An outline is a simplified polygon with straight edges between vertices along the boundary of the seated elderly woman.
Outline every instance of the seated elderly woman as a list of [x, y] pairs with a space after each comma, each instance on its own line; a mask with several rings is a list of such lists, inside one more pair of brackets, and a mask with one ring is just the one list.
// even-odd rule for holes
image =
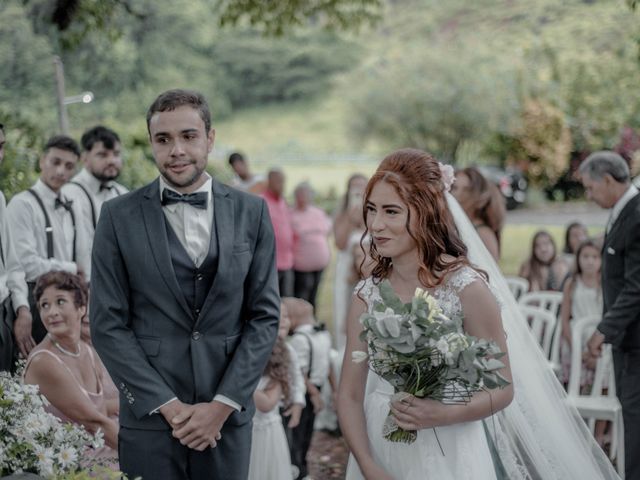
[[87, 287], [79, 276], [61, 271], [53, 271], [40, 276], [36, 283], [34, 294], [43, 323], [48, 333], [44, 339], [32, 350], [27, 360], [24, 375], [24, 383], [37, 384], [41, 392], [51, 404], [46, 409], [64, 421], [80, 424], [94, 434], [99, 428], [103, 433], [107, 448], [94, 452], [96, 456], [116, 459], [118, 426], [117, 420], [112, 419], [114, 412], [110, 411], [104, 393], [104, 369], [95, 351], [91, 346], [81, 340], [81, 321], [87, 310]]

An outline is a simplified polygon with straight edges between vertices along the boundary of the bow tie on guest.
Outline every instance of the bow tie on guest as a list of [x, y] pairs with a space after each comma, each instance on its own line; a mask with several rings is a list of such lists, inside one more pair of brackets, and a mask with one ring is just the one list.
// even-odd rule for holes
[[101, 192], [105, 190], [109, 190], [110, 192], [113, 188], [113, 185], [111, 184], [105, 183], [101, 183], [99, 188], [99, 192]]
[[203, 209], [207, 209], [208, 192], [197, 192], [185, 194], [181, 194], [165, 188], [162, 193], [162, 206], [173, 204], [180, 202], [184, 202], [196, 208]]
[[64, 200], [59, 197], [58, 196], [55, 200], [55, 209], [57, 209], [61, 207], [68, 211], [72, 210], [71, 209], [71, 206], [73, 202], [72, 200]]

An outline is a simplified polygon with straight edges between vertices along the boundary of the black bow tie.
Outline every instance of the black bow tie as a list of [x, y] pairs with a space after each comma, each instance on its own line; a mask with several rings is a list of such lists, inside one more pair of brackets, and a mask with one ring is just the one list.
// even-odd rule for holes
[[321, 323], [314, 325], [314, 331], [317, 332], [325, 331], [326, 330], [326, 326], [324, 323]]
[[107, 190], [111, 191], [113, 189], [113, 185], [105, 183], [101, 183], [99, 188], [99, 192], [102, 192], [103, 190]]
[[71, 209], [71, 206], [73, 202], [72, 200], [62, 200], [61, 198], [57, 197], [55, 200], [55, 209], [57, 209], [61, 207], [68, 211], [72, 210]]
[[162, 205], [168, 205], [180, 202], [184, 202], [196, 208], [203, 209], [207, 209], [208, 192], [198, 192], [186, 194], [181, 194], [165, 188], [162, 193]]

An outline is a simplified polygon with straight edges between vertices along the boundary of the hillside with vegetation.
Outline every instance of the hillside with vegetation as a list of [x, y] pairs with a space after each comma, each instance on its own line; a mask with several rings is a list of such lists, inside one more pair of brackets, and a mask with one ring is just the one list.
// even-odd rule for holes
[[77, 42], [70, 42], [41, 21], [36, 7], [45, 3], [38, 0], [5, 0], [0, 7], [0, 121], [8, 125], [10, 151], [0, 171], [0, 188], [9, 194], [30, 184], [41, 140], [57, 131], [52, 55], [60, 55], [64, 62], [68, 95], [91, 89], [96, 99], [88, 105], [69, 105], [68, 110], [73, 135], [78, 136], [85, 126], [102, 121], [120, 131], [129, 153], [123, 181], [134, 188], [155, 174], [146, 145], [145, 109], [160, 90], [180, 86], [200, 89], [211, 101], [218, 136], [213, 168], [223, 170], [222, 162], [230, 150], [243, 149], [259, 171], [276, 164], [291, 166], [298, 176], [321, 181], [323, 189], [340, 188], [348, 170], [367, 169], [386, 152], [402, 145], [429, 149], [446, 161], [461, 164], [477, 162], [525, 166], [532, 181], [541, 185], [554, 181], [577, 155], [597, 148], [627, 148], [620, 135], [626, 127], [632, 134], [640, 128], [640, 68], [638, 38], [640, 15], [621, 0], [493, 0], [389, 0], [384, 3], [378, 24], [350, 32], [332, 32], [305, 25], [278, 37], [265, 37], [242, 24], [221, 29], [210, 0], [132, 1], [137, 15], [122, 11]]

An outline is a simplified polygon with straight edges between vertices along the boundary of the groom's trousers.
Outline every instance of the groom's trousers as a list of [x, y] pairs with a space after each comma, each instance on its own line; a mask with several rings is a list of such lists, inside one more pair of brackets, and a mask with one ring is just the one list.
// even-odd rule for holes
[[144, 479], [181, 480], [246, 480], [248, 474], [251, 446], [252, 421], [239, 426], [225, 425], [222, 430], [222, 437], [215, 448], [208, 448], [201, 452], [189, 448], [180, 444], [179, 440], [173, 437], [171, 430], [142, 430], [120, 427], [118, 446], [120, 467], [130, 480], [139, 476]]

